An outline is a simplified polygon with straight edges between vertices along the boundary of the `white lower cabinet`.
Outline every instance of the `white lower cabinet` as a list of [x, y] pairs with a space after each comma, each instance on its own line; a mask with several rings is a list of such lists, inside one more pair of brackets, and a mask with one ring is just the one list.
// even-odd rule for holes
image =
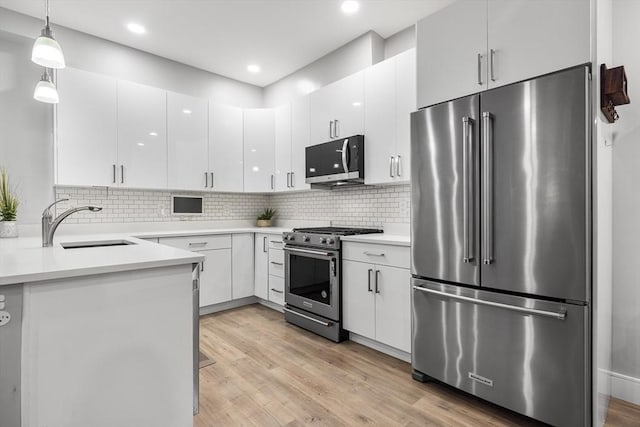
[[343, 260], [342, 264], [343, 282], [343, 309], [344, 329], [357, 334], [408, 353], [411, 351], [411, 311], [410, 288], [410, 270], [406, 268], [349, 260]]
[[200, 284], [200, 307], [203, 307], [232, 300], [232, 258], [231, 249], [219, 249], [217, 250], [198, 251], [206, 257], [201, 265]]
[[281, 234], [255, 234], [255, 296], [260, 298], [280, 305], [284, 305], [284, 253], [282, 247], [283, 243]]
[[268, 287], [269, 275], [268, 271], [269, 255], [268, 251], [269, 251], [268, 241], [269, 235], [265, 234], [259, 234], [255, 234], [254, 251], [254, 260], [255, 264], [254, 273], [254, 295], [264, 300], [268, 300]]
[[254, 237], [253, 233], [246, 233], [244, 234], [236, 234], [232, 235], [232, 300], [253, 296], [254, 292]]

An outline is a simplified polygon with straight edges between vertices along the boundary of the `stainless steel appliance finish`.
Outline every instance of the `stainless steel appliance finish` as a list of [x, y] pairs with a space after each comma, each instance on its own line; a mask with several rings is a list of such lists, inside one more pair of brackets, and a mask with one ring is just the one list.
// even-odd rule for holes
[[434, 378], [537, 419], [556, 425], [590, 425], [590, 309], [591, 221], [589, 102], [590, 67], [582, 66], [420, 110], [412, 115], [412, 199], [413, 363], [415, 379]]
[[364, 135], [356, 135], [305, 148], [306, 182], [313, 188], [328, 189], [340, 187], [364, 184], [365, 165], [364, 160]]
[[383, 231], [376, 229], [364, 229], [337, 227], [295, 229], [289, 233], [283, 233], [285, 260], [285, 319], [289, 322], [314, 332], [336, 342], [346, 339], [346, 332], [342, 329], [341, 318], [341, 250], [340, 236], [357, 234], [378, 233]]
[[412, 348], [412, 364], [415, 369], [432, 377], [502, 406], [553, 425], [562, 426], [582, 426], [587, 424], [588, 380], [588, 334], [585, 324], [588, 320], [588, 307], [526, 298], [427, 281], [413, 278], [413, 298], [414, 335], [419, 337]]
[[22, 301], [23, 285], [0, 286], [0, 426], [21, 426], [21, 354], [22, 332]]

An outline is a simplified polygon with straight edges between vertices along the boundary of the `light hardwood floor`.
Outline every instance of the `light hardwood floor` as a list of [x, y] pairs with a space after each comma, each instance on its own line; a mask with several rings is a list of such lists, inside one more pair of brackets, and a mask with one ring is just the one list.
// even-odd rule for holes
[[[532, 426], [537, 424], [528, 419], [438, 384], [421, 384], [411, 379], [409, 364], [351, 342], [336, 344], [284, 322], [282, 314], [257, 304], [202, 317], [201, 322], [201, 349], [217, 363], [200, 370], [200, 414], [194, 419], [197, 427], [246, 425], [265, 426], [295, 426], [311, 424], [321, 426], [346, 426], [372, 424], [387, 426]], [[609, 426], [638, 425], [638, 409], [614, 403], [615, 415], [610, 418]]]

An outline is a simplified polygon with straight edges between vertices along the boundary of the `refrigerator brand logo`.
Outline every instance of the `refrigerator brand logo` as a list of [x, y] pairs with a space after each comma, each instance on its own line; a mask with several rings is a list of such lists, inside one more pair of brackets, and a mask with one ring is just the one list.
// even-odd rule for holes
[[306, 301], [303, 301], [303, 305], [309, 308], [312, 308], [313, 305], [311, 305], [313, 304]]
[[493, 385], [493, 381], [489, 379], [476, 374], [469, 371], [468, 376], [471, 379], [492, 387]]

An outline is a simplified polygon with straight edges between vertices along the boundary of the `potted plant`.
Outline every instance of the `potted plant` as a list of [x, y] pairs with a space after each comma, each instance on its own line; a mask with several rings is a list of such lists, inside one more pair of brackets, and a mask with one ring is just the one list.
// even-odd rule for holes
[[274, 209], [269, 208], [265, 208], [264, 210], [257, 219], [257, 226], [260, 227], [271, 227], [273, 222], [273, 218], [276, 212]]
[[10, 186], [8, 173], [4, 169], [0, 171], [0, 238], [14, 237], [18, 237], [18, 232], [16, 220], [17, 214], [17, 210], [19, 202], [15, 194], [11, 189]]

